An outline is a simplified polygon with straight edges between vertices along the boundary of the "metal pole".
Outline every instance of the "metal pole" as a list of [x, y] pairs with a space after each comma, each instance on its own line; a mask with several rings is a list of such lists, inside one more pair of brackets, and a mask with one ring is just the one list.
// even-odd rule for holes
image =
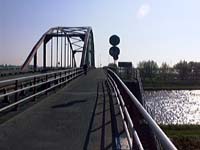
[[43, 69], [46, 70], [46, 41], [44, 39], [43, 48]]
[[58, 67], [58, 30], [57, 32], [57, 46], [56, 59], [56, 67]]
[[[9, 96], [5, 96], [3, 101], [1, 102], [5, 103], [3, 102], [7, 103], [11, 103], [9, 101]], [[7, 92], [6, 88], [3, 89], [3, 94], [6, 94]]]
[[64, 37], [64, 66], [66, 69], [66, 37]]
[[74, 67], [73, 58], [73, 51], [71, 51], [71, 55], [72, 59], [71, 57], [72, 65], [72, 69]]
[[53, 38], [52, 36], [51, 43], [51, 69], [53, 66]]
[[37, 51], [34, 56], [34, 72], [38, 71], [37, 70]]
[[[19, 97], [18, 93], [19, 92], [15, 93], [15, 102], [19, 101], [18, 100], [18, 96]], [[15, 90], [18, 90], [18, 80], [16, 80], [15, 83]], [[17, 106], [13, 109], [16, 110], [18, 109], [18, 105], [15, 105]]]
[[62, 67], [62, 55], [63, 43], [63, 38], [61, 36], [61, 69]]
[[[69, 58], [70, 62], [70, 68], [71, 66], [71, 46], [69, 50], [69, 54], [70, 60]], [[70, 43], [69, 42], [69, 44], [70, 44]]]
[[[34, 77], [33, 82], [33, 83], [35, 86], [37, 82], [36, 77]], [[37, 87], [34, 87], [33, 92], [33, 94], [36, 94], [37, 90]], [[34, 96], [33, 100], [35, 101], [36, 100], [36, 96]]]
[[69, 66], [69, 58], [70, 60], [69, 55], [69, 41], [67, 44], [67, 66]]
[[71, 57], [72, 65], [72, 69], [74, 67], [73, 58], [73, 51], [71, 49], [71, 55], [72, 59]]

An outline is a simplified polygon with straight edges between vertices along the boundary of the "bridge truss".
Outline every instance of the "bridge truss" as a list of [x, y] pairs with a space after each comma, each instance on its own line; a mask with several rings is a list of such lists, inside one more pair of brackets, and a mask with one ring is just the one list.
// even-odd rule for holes
[[[53, 27], [55, 28], [50, 28], [46, 33], [45, 32], [36, 44], [35, 44], [27, 58], [21, 68], [23, 70], [27, 69], [33, 59], [33, 67], [35, 71], [37, 70], [38, 66], [38, 52], [41, 47], [42, 47], [43, 51], [43, 58], [42, 56], [43, 63], [42, 67], [45, 71], [48, 67], [52, 68], [56, 67], [67, 68], [81, 67], [85, 64], [86, 64], [90, 67], [95, 67], [94, 41], [93, 36], [92, 28], [90, 27]], [[77, 60], [76, 55], [77, 53], [81, 53], [80, 64], [80, 66], [77, 66]], [[47, 66], [47, 50], [50, 54], [50, 58], [49, 56], [48, 59], [50, 59], [50, 64], [51, 65]], [[49, 46], [51, 47], [47, 47], [47, 44], [51, 45]]]

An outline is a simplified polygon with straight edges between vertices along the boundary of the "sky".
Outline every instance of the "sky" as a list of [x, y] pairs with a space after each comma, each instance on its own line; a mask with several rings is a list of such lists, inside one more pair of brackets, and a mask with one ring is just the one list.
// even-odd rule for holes
[[159, 65], [163, 62], [167, 62], [170, 66], [183, 59], [187, 61], [199, 61], [200, 51], [200, 1], [198, 0], [70, 0], [0, 0], [0, 64], [11, 64], [20, 65], [24, 62], [34, 45], [39, 39], [49, 28], [57, 26], [91, 26], [93, 30], [94, 35], [96, 62], [97, 67], [101, 64], [106, 65], [114, 60], [109, 55], [109, 48], [111, 47], [109, 43], [109, 37], [114, 34], [118, 35], [120, 38], [120, 42], [119, 46], [120, 50], [119, 61], [131, 61], [135, 67], [140, 61], [147, 60], [155, 60]]

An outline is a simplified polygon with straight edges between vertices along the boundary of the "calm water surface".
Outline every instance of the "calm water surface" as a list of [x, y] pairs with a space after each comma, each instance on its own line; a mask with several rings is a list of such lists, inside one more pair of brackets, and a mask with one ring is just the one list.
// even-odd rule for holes
[[165, 90], [160, 90], [162, 91], [145, 91], [144, 94], [144, 98], [146, 101], [146, 103], [148, 111], [151, 115], [156, 121], [157, 123], [168, 124], [200, 124], [200, 90], [190, 90], [192, 91], [186, 90], [173, 90], [169, 91]]

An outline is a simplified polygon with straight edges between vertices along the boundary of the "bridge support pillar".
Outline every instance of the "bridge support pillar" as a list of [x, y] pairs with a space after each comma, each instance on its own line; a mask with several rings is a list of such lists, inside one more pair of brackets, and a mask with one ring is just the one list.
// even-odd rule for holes
[[46, 42], [44, 40], [43, 47], [43, 70], [46, 70]]
[[34, 72], [38, 71], [37, 70], [37, 51], [34, 56], [34, 67], [33, 65], [34, 69]]
[[53, 37], [51, 40], [51, 68], [53, 68]]

